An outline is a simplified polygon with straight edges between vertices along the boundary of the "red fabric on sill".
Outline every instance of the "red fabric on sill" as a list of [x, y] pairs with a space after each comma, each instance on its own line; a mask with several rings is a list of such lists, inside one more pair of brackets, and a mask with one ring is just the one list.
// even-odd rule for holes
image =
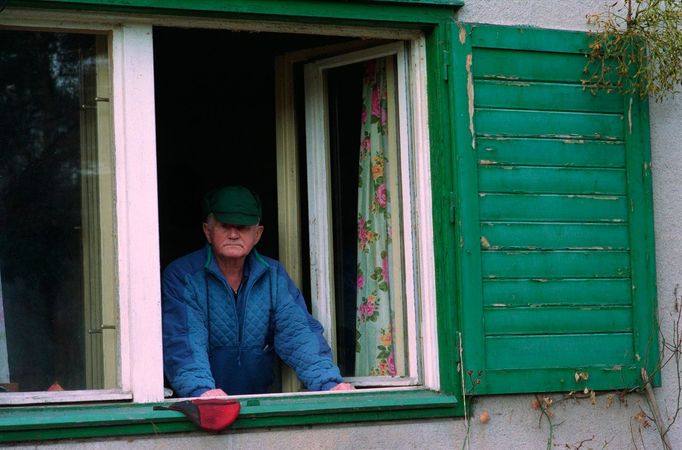
[[174, 410], [182, 413], [191, 421], [205, 431], [218, 432], [226, 428], [235, 421], [239, 414], [240, 410], [240, 404], [237, 400], [217, 399], [193, 399], [179, 402], [172, 404], [167, 407], [159, 406], [155, 406], [153, 410]]

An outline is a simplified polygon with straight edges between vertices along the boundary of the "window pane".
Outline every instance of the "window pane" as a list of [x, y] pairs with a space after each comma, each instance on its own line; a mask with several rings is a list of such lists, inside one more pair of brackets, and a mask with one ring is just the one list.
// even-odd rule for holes
[[383, 58], [329, 70], [327, 80], [329, 98], [332, 181], [332, 220], [334, 250], [335, 312], [337, 359], [343, 376], [406, 376], [403, 261], [400, 219], [401, 215], [398, 164], [395, 75], [395, 58]]
[[9, 390], [22, 391], [66, 390], [111, 387], [116, 385], [116, 334], [114, 316], [113, 197], [110, 142], [109, 78], [106, 37], [96, 35], [0, 30], [0, 198], [0, 319], [0, 365], [0, 385]]

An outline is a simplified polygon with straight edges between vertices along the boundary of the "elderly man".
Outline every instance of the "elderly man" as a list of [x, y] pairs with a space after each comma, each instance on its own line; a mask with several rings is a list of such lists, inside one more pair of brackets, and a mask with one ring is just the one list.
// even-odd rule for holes
[[171, 263], [164, 272], [162, 282], [164, 365], [165, 374], [176, 393], [183, 397], [252, 394], [267, 392], [273, 381], [273, 350], [294, 370], [309, 390], [352, 390], [351, 384], [343, 383], [338, 369], [332, 361], [331, 351], [322, 334], [322, 326], [308, 313], [303, 297], [279, 263], [258, 253], [254, 248], [264, 232], [260, 222], [262, 212], [258, 197], [245, 187], [229, 186], [208, 193], [204, 198], [203, 207], [206, 218], [203, 228], [207, 243], [205, 247]]

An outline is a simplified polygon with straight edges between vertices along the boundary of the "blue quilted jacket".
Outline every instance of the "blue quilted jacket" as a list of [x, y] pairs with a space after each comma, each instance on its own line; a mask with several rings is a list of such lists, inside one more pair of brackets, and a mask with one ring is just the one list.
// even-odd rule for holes
[[308, 312], [302, 296], [278, 261], [261, 256], [254, 249], [247, 258], [244, 269], [244, 279], [236, 297], [216, 264], [210, 245], [172, 262], [163, 273], [162, 288], [164, 371], [175, 392], [182, 397], [198, 396], [210, 389], [219, 388], [231, 395], [262, 393], [267, 392], [273, 381], [273, 349], [294, 371], [309, 390], [327, 390], [342, 381], [339, 371], [332, 361], [331, 351], [322, 334], [322, 327]]

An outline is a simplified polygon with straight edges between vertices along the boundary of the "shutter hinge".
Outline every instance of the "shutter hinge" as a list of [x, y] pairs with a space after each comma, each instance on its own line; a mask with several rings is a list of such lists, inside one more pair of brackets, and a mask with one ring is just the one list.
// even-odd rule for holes
[[449, 80], [448, 76], [449, 70], [449, 54], [448, 50], [443, 49], [443, 53], [442, 74], [443, 80], [447, 82]]
[[456, 197], [454, 192], [450, 192], [450, 204], [449, 208], [450, 216], [450, 221], [453, 225], [454, 224], [456, 220]]

